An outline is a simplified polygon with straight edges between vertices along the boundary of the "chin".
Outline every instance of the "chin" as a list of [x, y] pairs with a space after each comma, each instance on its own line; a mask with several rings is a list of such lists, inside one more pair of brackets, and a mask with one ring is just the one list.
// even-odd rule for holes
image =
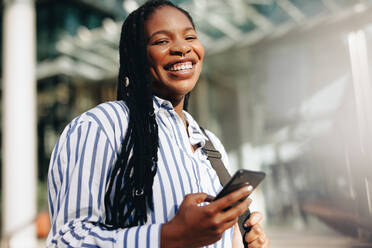
[[184, 97], [184, 96], [192, 91], [195, 85], [194, 83], [194, 85], [186, 87], [174, 89], [173, 94], [175, 96], [180, 96]]

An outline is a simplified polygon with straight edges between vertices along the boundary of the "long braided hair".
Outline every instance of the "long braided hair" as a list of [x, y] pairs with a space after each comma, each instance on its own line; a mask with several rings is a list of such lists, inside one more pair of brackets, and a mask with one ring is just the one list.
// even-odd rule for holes
[[[120, 154], [112, 170], [105, 197], [106, 219], [106, 224], [114, 228], [123, 227], [129, 227], [144, 224], [147, 220], [147, 209], [153, 210], [153, 194], [152, 189], [154, 177], [157, 171], [158, 131], [158, 127], [155, 118], [153, 103], [153, 93], [150, 78], [149, 65], [146, 51], [145, 28], [145, 21], [159, 8], [166, 6], [170, 6], [179, 10], [187, 16], [194, 27], [193, 21], [188, 12], [168, 1], [164, 0], [152, 0], [147, 2], [129, 15], [126, 19], [122, 27], [119, 49], [120, 57], [120, 64], [118, 80], [117, 96], [118, 100], [124, 101], [129, 110], [129, 124], [122, 145]], [[185, 100], [184, 110], [187, 106], [188, 95]], [[124, 84], [129, 79], [129, 85]]]

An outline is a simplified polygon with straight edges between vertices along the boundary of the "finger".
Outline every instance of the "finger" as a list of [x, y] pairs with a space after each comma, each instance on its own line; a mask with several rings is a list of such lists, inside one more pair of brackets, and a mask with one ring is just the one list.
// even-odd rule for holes
[[229, 221], [233, 219], [237, 218], [245, 212], [248, 208], [252, 201], [251, 199], [247, 197], [246, 199], [235, 206], [224, 212], [219, 213], [223, 216], [223, 220], [225, 221]]
[[246, 198], [251, 192], [252, 190], [252, 186], [245, 186], [217, 200], [211, 204], [209, 205], [213, 205], [215, 209], [216, 212], [220, 212], [225, 209], [229, 207], [233, 204], [237, 202], [238, 200]]
[[199, 204], [203, 202], [208, 198], [208, 194], [204, 193], [192, 193], [194, 194], [189, 194], [185, 196], [184, 201], [183, 203], [186, 204], [194, 205]]
[[250, 231], [245, 235], [245, 239], [247, 243], [250, 243], [254, 241], [260, 237], [264, 237], [266, 236], [264, 232], [262, 227], [258, 224], [255, 224]]
[[259, 221], [260, 223], [263, 217], [261, 212], [255, 211], [256, 212], [252, 212], [249, 218], [244, 224], [245, 227], [252, 226], [259, 223]]
[[225, 230], [229, 229], [235, 225], [238, 221], [238, 218], [234, 218], [236, 219], [233, 219], [229, 221], [224, 222], [221, 226], [221, 230], [225, 231]]
[[248, 243], [248, 248], [268, 248], [269, 246], [269, 239], [265, 237], [259, 237], [259, 238], [250, 243]]
[[206, 199], [203, 201], [208, 202], [212, 202], [213, 201], [215, 197], [210, 195], [207, 195]]

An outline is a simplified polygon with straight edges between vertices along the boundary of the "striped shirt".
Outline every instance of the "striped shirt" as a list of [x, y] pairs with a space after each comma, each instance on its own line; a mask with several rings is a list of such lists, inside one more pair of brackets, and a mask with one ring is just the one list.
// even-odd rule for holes
[[[104, 199], [107, 185], [110, 179], [110, 173], [121, 150], [121, 146], [127, 129], [129, 117], [128, 109], [124, 102], [120, 101], [108, 102], [101, 104], [77, 117], [65, 128], [54, 149], [51, 158], [48, 177], [48, 193], [49, 209], [52, 227], [47, 240], [47, 247], [160, 247], [160, 237], [161, 225], [169, 221], [175, 216], [180, 205], [186, 194], [201, 192], [214, 196], [221, 188], [218, 176], [201, 148], [205, 145], [206, 138], [195, 120], [188, 113], [184, 111], [189, 126], [187, 132], [182, 121], [169, 102], [154, 96], [153, 100], [159, 133], [158, 169], [154, 179], [153, 187], [154, 211], [148, 211], [148, 221], [144, 225], [135, 227], [110, 230], [103, 225], [106, 217]], [[226, 230], [221, 240], [207, 247], [221, 247], [227, 248], [232, 246], [233, 228]], [[226, 153], [222, 145], [215, 135], [207, 131], [210, 140], [221, 153], [224, 164], [228, 165]], [[190, 144], [199, 146], [194, 153]]]

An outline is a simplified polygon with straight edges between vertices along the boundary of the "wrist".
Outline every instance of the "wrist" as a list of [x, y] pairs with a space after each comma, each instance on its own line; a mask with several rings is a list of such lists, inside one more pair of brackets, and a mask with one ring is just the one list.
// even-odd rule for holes
[[175, 225], [174, 226], [171, 220], [170, 222], [163, 224], [161, 228], [161, 240], [160, 247], [163, 248], [175, 248], [184, 247], [182, 240], [182, 235], [180, 235], [181, 231], [180, 228]]

